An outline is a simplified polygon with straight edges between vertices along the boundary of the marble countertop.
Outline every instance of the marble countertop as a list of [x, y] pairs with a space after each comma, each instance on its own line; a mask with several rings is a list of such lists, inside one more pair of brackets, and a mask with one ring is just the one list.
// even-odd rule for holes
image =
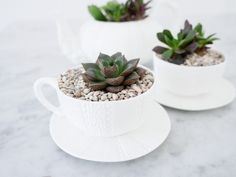
[[[62, 151], [55, 145], [50, 136], [48, 126], [51, 113], [44, 108], [35, 98], [32, 87], [34, 81], [38, 78], [44, 76], [51, 76], [59, 73], [72, 65], [61, 53], [57, 43], [56, 26], [51, 22], [36, 21], [26, 22], [19, 21], [11, 24], [0, 32], [0, 112], [0, 176], [5, 177], [41, 177], [45, 176], [58, 177], [76, 177], [80, 176], [93, 177], [154, 177], [158, 176], [163, 177], [231, 177], [236, 176], [236, 102], [216, 110], [205, 111], [201, 112], [189, 112], [166, 108], [169, 114], [172, 124], [172, 130], [167, 140], [157, 149], [151, 153], [139, 159], [121, 163], [99, 163], [87, 161], [75, 158], [68, 155]], [[235, 33], [236, 29], [235, 16], [228, 17], [213, 17], [206, 20], [204, 16], [202, 18], [208, 25], [213, 30], [217, 31], [221, 39], [218, 45], [226, 55], [229, 62], [225, 77], [231, 81], [236, 85], [236, 40]], [[51, 90], [46, 90], [53, 100]]]

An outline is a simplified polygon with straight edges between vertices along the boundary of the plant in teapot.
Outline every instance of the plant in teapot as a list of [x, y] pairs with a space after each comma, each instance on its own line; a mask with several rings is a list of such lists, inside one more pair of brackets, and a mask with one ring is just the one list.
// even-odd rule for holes
[[[111, 54], [117, 51], [122, 51], [129, 58], [141, 58], [140, 63], [146, 65], [151, 62], [152, 54], [150, 50], [156, 43], [154, 36], [156, 32], [162, 30], [161, 24], [155, 19], [149, 17], [150, 0], [127, 0], [122, 3], [115, 1], [110, 1], [102, 6], [92, 5], [88, 6], [88, 11], [91, 15], [90, 19], [81, 24], [81, 26], [77, 25], [68, 25], [65, 23], [61, 23], [61, 30], [59, 27], [59, 40], [63, 50], [65, 53], [73, 62], [78, 64], [89, 60], [97, 57], [100, 52]], [[168, 1], [163, 1], [157, 6], [160, 7], [164, 5], [170, 8], [172, 13], [176, 12], [175, 7]], [[70, 31], [71, 27], [76, 28]], [[176, 17], [179, 15], [172, 14]], [[75, 33], [72, 31], [78, 31]], [[72, 34], [78, 34], [75, 36]]]
[[142, 0], [128, 0], [124, 3], [120, 3], [114, 0], [108, 2], [103, 6], [99, 7], [95, 5], [92, 5], [88, 6], [88, 9], [93, 18], [99, 21], [110, 21], [117, 22], [130, 21], [134, 21], [144, 19], [148, 16], [146, 13], [146, 11], [151, 7], [148, 7], [148, 5], [151, 1], [151, 0], [146, 2], [146, 3]]

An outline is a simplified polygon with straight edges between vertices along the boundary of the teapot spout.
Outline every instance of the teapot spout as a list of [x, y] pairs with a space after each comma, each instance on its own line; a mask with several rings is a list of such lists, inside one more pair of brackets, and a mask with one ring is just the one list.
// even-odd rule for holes
[[87, 61], [87, 57], [86, 56], [82, 50], [80, 46], [80, 43], [78, 39], [78, 35], [73, 31], [69, 24], [66, 20], [60, 20], [56, 22], [57, 28], [57, 34], [58, 38], [59, 46], [62, 51], [63, 54], [74, 64], [78, 65], [82, 63], [83, 62]]

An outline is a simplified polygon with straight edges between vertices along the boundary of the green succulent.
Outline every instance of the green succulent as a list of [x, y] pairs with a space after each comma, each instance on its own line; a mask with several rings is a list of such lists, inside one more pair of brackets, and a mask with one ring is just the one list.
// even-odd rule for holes
[[95, 5], [92, 5], [88, 6], [89, 13], [93, 16], [93, 18], [99, 21], [109, 21], [120, 22], [125, 21], [138, 20], [143, 19], [147, 17], [146, 12], [149, 9], [148, 4], [152, 1], [149, 1], [146, 3], [143, 2], [143, 0], [127, 0], [126, 3], [120, 3], [114, 0], [106, 3], [106, 5], [99, 7]]
[[157, 33], [157, 36], [158, 40], [165, 44], [166, 44], [167, 47], [157, 46], [152, 50], [157, 53], [162, 55], [162, 58], [168, 61], [176, 64], [180, 64], [184, 63], [188, 54], [197, 53], [201, 51], [201, 52], [207, 49], [207, 45], [212, 44], [214, 43], [212, 42], [218, 39], [213, 36], [216, 34], [209, 35], [208, 37], [204, 37], [204, 33], [202, 29], [202, 25], [200, 23], [193, 28], [191, 24], [186, 20], [184, 26], [177, 35], [175, 38], [169, 30], [163, 30], [163, 32]]
[[84, 80], [92, 90], [105, 90], [109, 92], [115, 93], [119, 92], [124, 89], [125, 86], [131, 85], [135, 83], [141, 77], [145, 74], [144, 69], [137, 67], [139, 60], [140, 59], [133, 59], [128, 61], [122, 53], [118, 52], [111, 56], [104, 54], [100, 53], [96, 62], [97, 63], [83, 63], [82, 65], [85, 70], [85, 74], [84, 72], [83, 77]]
[[205, 32], [203, 30], [202, 24], [198, 23], [194, 28], [194, 29], [196, 33], [196, 40], [198, 44], [198, 49], [200, 50], [206, 48], [207, 45], [212, 44], [213, 44], [214, 41], [219, 39], [215, 37], [215, 34], [207, 35], [209, 36], [205, 37]]
[[90, 5], [89, 7], [88, 5], [88, 10], [89, 12], [94, 18], [95, 19], [99, 21], [107, 21], [107, 19], [103, 14], [102, 10], [98, 7], [95, 5]]
[[151, 8], [149, 7], [148, 6], [151, 1], [152, 0], [150, 0], [145, 3], [144, 2], [143, 0], [127, 0], [125, 4], [125, 8], [127, 13], [126, 12], [125, 18], [126, 16], [126, 21], [130, 21], [143, 19], [147, 17], [146, 12], [146, 11]]
[[106, 2], [108, 3], [104, 6], [102, 8], [107, 19], [107, 21], [113, 21], [117, 22], [122, 20], [124, 17], [125, 12], [125, 8], [124, 4], [121, 4], [116, 1], [109, 1], [111, 2]]

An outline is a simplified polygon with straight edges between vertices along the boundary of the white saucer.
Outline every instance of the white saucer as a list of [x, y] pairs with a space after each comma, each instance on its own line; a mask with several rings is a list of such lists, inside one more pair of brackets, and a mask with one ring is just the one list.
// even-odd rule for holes
[[183, 110], [194, 111], [207, 110], [221, 107], [226, 105], [233, 101], [235, 97], [235, 89], [232, 83], [225, 79], [222, 79], [219, 83], [218, 87], [217, 87], [213, 90], [207, 94], [200, 95], [196, 96], [180, 96], [172, 94], [169, 92], [165, 90], [158, 88], [156, 94], [155, 100], [161, 104], [170, 107]]
[[85, 135], [66, 121], [63, 117], [58, 117], [55, 115], [53, 115], [50, 121], [50, 130], [51, 136], [54, 141], [62, 150], [71, 155], [79, 158], [93, 161], [108, 162], [116, 162], [125, 161], [137, 158], [145, 155], [149, 153], [162, 144], [167, 137], [170, 131], [171, 125], [169, 118], [166, 111], [156, 102], [153, 102], [143, 108], [143, 111], [145, 111], [146, 115], [144, 124], [138, 129], [123, 135], [111, 138], [93, 137], [87, 136]]

